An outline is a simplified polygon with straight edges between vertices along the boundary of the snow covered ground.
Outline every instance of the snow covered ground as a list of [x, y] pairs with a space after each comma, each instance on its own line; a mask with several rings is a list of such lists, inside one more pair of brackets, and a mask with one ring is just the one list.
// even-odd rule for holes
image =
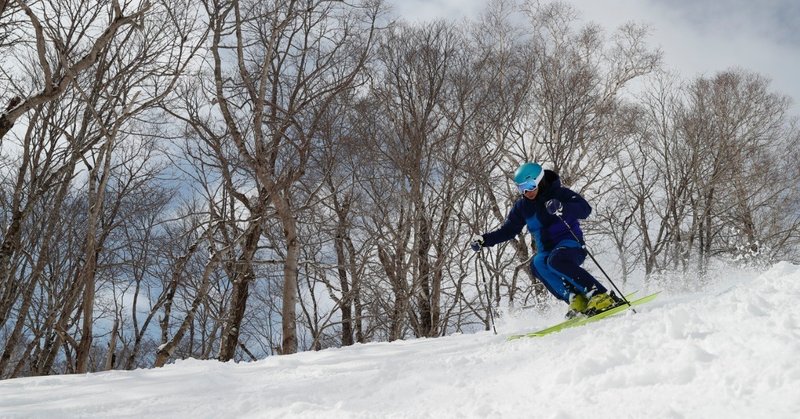
[[507, 335], [553, 324], [563, 313], [563, 306], [543, 316], [531, 311], [517, 316], [505, 316], [498, 325], [499, 336], [490, 332], [387, 343], [379, 343], [271, 358], [249, 364], [188, 360], [160, 369], [18, 379], [0, 381], [0, 417], [101, 418], [111, 417], [218, 418], [472, 418], [799, 418], [800, 410], [800, 267], [781, 262], [762, 274], [736, 273], [716, 280], [701, 292], [667, 292], [635, 314], [613, 318], [542, 338], [506, 341]]

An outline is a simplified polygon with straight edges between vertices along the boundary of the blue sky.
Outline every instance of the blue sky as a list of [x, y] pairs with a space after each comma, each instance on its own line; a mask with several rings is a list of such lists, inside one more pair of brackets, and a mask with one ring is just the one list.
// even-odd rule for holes
[[[795, 100], [792, 110], [795, 115], [800, 115], [800, 54], [800, 0], [565, 0], [581, 13], [583, 20], [596, 22], [609, 30], [630, 21], [648, 24], [652, 28], [651, 44], [663, 49], [665, 66], [678, 72], [687, 80], [703, 75], [712, 75], [718, 71], [736, 67], [757, 72], [772, 79], [773, 90], [789, 95]], [[477, 16], [489, 0], [389, 0], [397, 14], [410, 21], [416, 21], [437, 18], [456, 18]]]

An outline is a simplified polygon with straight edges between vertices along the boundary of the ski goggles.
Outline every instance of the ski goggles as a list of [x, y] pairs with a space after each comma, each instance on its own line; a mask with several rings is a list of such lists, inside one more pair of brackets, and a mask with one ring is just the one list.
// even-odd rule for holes
[[537, 181], [534, 179], [529, 179], [522, 183], [516, 185], [519, 191], [519, 192], [523, 194], [527, 192], [535, 190], [538, 186]]

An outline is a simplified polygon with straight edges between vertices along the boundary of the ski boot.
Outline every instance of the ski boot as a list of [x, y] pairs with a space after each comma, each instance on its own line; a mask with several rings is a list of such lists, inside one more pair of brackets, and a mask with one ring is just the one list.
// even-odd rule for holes
[[591, 296], [588, 301], [584, 313], [590, 316], [594, 315], [615, 307], [622, 303], [622, 300], [612, 292], [597, 293]]
[[584, 295], [580, 294], [570, 294], [569, 301], [569, 305], [570, 309], [565, 316], [567, 319], [571, 319], [579, 315], [583, 314], [587, 307], [588, 300]]

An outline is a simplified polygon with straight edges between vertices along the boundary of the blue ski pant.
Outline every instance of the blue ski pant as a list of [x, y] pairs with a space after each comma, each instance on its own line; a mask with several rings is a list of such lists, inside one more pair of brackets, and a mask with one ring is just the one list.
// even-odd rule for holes
[[584, 294], [593, 288], [605, 293], [607, 289], [588, 272], [581, 267], [586, 258], [586, 252], [577, 241], [570, 240], [561, 241], [554, 249], [547, 251], [540, 251], [531, 259], [531, 271], [545, 286], [552, 295], [568, 303], [570, 293], [577, 293]]

